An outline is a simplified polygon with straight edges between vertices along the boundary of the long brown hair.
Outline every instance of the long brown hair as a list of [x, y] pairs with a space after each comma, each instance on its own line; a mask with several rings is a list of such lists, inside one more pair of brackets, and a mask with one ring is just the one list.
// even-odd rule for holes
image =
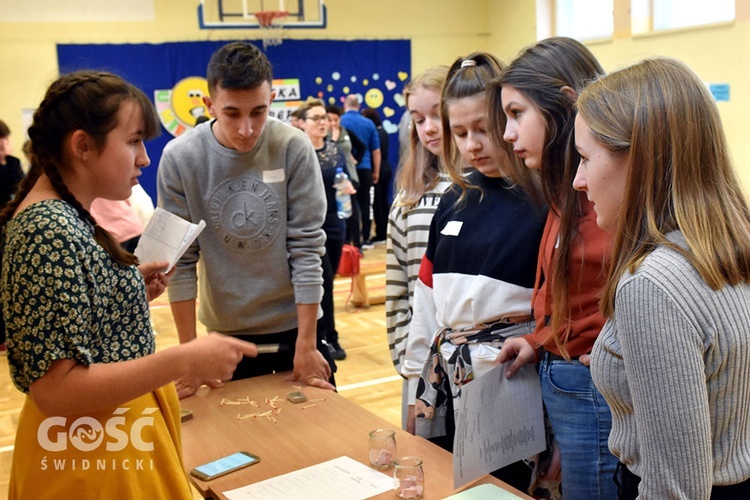
[[47, 176], [60, 197], [74, 207], [81, 218], [91, 223], [95, 227], [94, 238], [119, 264], [132, 265], [137, 263], [137, 258], [122, 248], [119, 244], [105, 229], [100, 226], [69, 190], [60, 172], [69, 168], [64, 159], [63, 145], [66, 138], [76, 130], [82, 130], [92, 138], [99, 150], [105, 146], [108, 133], [118, 126], [117, 115], [122, 104], [127, 101], [135, 102], [142, 112], [144, 123], [143, 134], [146, 139], [155, 137], [159, 131], [159, 120], [153, 105], [141, 90], [110, 73], [85, 70], [74, 72], [61, 77], [50, 86], [43, 100], [33, 116], [33, 122], [28, 131], [31, 142], [31, 169], [20, 185], [17, 195], [0, 213], [0, 228], [6, 224], [42, 174]]
[[[582, 264], [571, 262], [571, 250], [573, 242], [577, 236], [577, 226], [582, 214], [582, 194], [573, 190], [572, 185], [579, 159], [574, 147], [573, 131], [576, 113], [574, 105], [575, 97], [564, 91], [565, 86], [577, 92], [589, 82], [603, 75], [604, 71], [592, 53], [582, 44], [574, 39], [563, 37], [553, 37], [539, 42], [523, 50], [494, 84], [492, 92], [497, 104], [500, 90], [505, 85], [513, 87], [532, 102], [545, 119], [546, 126], [545, 143], [540, 171], [543, 195], [550, 208], [560, 219], [559, 243], [552, 262], [551, 280], [547, 287], [551, 288], [553, 308], [549, 331], [557, 347], [565, 354], [564, 340], [570, 333], [571, 321], [568, 274], [571, 266]], [[518, 183], [532, 193], [530, 186], [523, 184], [525, 178], [521, 173]], [[495, 123], [493, 135], [502, 137], [499, 124]], [[558, 335], [558, 329], [565, 324], [564, 332]], [[495, 116], [501, 112], [502, 106], [496, 108]]]
[[[427, 191], [431, 190], [437, 185], [442, 167], [441, 159], [433, 154], [422, 145], [417, 134], [416, 128], [412, 125], [410, 135], [410, 148], [398, 169], [396, 180], [396, 186], [399, 193], [397, 203], [401, 206], [408, 208], [413, 208]], [[449, 69], [445, 66], [436, 66], [426, 70], [410, 80], [404, 89], [404, 96], [407, 109], [404, 113], [409, 113], [409, 98], [420, 89], [431, 89], [439, 93], [445, 81]]]
[[[716, 104], [701, 80], [684, 64], [668, 58], [656, 58], [644, 61], [614, 73], [592, 84], [581, 93], [577, 104], [579, 112], [598, 142], [613, 151], [629, 151], [628, 174], [623, 205], [617, 220], [613, 260], [601, 304], [603, 313], [612, 318], [617, 283], [625, 272], [634, 271], [647, 255], [659, 245], [667, 245], [685, 256], [712, 289], [717, 290], [728, 284], [750, 283], [750, 211], [733, 169]], [[667, 240], [666, 234], [675, 230], [681, 231], [687, 243], [687, 250]]]

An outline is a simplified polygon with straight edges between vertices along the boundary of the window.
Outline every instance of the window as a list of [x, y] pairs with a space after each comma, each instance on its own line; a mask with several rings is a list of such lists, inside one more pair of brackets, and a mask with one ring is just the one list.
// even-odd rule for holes
[[571, 37], [582, 41], [608, 38], [612, 36], [614, 27], [613, 11], [614, 5], [614, 0], [555, 0], [554, 17], [555, 35]]
[[639, 33], [674, 29], [733, 21], [735, 18], [735, 0], [632, 0], [632, 33]]

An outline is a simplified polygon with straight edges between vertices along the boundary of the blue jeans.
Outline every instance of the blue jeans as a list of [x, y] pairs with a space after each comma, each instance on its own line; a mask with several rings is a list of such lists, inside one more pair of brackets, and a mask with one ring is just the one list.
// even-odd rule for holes
[[561, 451], [562, 471], [562, 489], [565, 500], [607, 500], [617, 498], [617, 492], [613, 478], [618, 461], [608, 450], [608, 439], [611, 428], [611, 413], [604, 399], [594, 386], [589, 368], [576, 361], [554, 360], [545, 353], [539, 366], [542, 395], [556, 440]]

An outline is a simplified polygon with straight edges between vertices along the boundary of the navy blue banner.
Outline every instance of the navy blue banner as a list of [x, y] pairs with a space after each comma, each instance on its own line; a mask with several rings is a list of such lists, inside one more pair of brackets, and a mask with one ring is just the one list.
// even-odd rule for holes
[[[270, 47], [265, 51], [274, 68], [274, 88], [283, 89], [271, 112], [283, 119], [288, 111], [309, 96], [322, 98], [325, 103], [342, 105], [343, 97], [348, 94], [360, 94], [365, 105], [378, 110], [390, 135], [390, 157], [393, 165], [397, 165], [397, 125], [404, 110], [403, 85], [410, 76], [411, 48], [409, 40], [375, 41], [344, 41], [284, 40], [282, 45]], [[144, 189], [156, 199], [156, 170], [163, 148], [169, 140], [194, 125], [194, 118], [205, 113], [198, 97], [205, 89], [206, 66], [213, 52], [227, 42], [181, 42], [158, 44], [60, 44], [57, 48], [60, 74], [80, 69], [99, 69], [116, 73], [137, 86], [154, 99], [164, 127], [162, 135], [147, 144], [153, 167], [145, 169], [141, 178]]]

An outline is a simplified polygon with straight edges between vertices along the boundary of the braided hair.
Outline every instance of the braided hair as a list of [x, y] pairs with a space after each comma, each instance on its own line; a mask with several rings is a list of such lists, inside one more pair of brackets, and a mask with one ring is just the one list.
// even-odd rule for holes
[[18, 207], [28, 194], [42, 174], [46, 175], [61, 199], [73, 206], [81, 218], [94, 226], [94, 238], [119, 264], [132, 265], [139, 263], [134, 255], [124, 250], [114, 238], [105, 229], [98, 225], [93, 217], [73, 195], [64, 181], [61, 172], [69, 168], [65, 161], [63, 150], [64, 140], [75, 131], [82, 130], [92, 138], [99, 149], [104, 148], [108, 134], [118, 126], [117, 115], [123, 102], [134, 102], [142, 110], [144, 139], [154, 138], [159, 133], [159, 120], [153, 105], [144, 93], [118, 76], [105, 72], [85, 70], [66, 74], [58, 79], [51, 85], [33, 117], [33, 122], [28, 132], [31, 143], [31, 169], [22, 182], [15, 197], [0, 213], [0, 229], [10, 220]]

